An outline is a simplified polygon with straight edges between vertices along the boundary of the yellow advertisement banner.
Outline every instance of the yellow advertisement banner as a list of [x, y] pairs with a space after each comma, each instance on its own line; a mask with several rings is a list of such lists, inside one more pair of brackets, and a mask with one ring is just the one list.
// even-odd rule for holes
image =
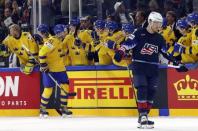
[[111, 71], [107, 70], [109, 71], [76, 71], [68, 72], [68, 75], [70, 79], [70, 89], [76, 92], [77, 92], [77, 96], [70, 98], [69, 105], [68, 104], [69, 107], [78, 108], [134, 108], [137, 106], [136, 105], [133, 88], [131, 86], [131, 80], [129, 76], [129, 72], [127, 70], [123, 70]]

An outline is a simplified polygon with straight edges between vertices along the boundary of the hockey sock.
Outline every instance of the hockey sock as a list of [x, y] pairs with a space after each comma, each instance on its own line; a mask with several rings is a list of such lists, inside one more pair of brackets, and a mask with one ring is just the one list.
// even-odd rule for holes
[[150, 111], [152, 107], [153, 103], [153, 101], [147, 101], [147, 113], [149, 114]]
[[52, 94], [53, 88], [51, 87], [45, 87], [41, 97], [41, 102], [40, 107], [42, 108], [46, 108]]
[[145, 86], [140, 86], [138, 87], [137, 88], [137, 96], [138, 102], [137, 100], [138, 108], [139, 113], [147, 113], [147, 87]]
[[[68, 84], [61, 84], [61, 87], [63, 90], [60, 91], [60, 104], [61, 104], [61, 107], [64, 107], [67, 106], [67, 103], [68, 103], [68, 95], [67, 94], [65, 94], [65, 92], [69, 92], [69, 85]], [[63, 90], [65, 90], [63, 91]], [[66, 91], [64, 92], [64, 91]]]
[[151, 107], [152, 109], [153, 102], [156, 92], [156, 88], [154, 87], [150, 87], [147, 92], [147, 101], [148, 107], [147, 111], [149, 114]]

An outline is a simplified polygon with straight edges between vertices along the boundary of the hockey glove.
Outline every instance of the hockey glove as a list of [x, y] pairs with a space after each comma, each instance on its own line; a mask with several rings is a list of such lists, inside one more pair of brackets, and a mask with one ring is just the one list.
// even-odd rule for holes
[[186, 65], [181, 65], [180, 68], [176, 68], [177, 72], [187, 72], [189, 70], [184, 66]]
[[94, 61], [95, 63], [99, 63], [99, 60], [98, 51], [95, 51], [94, 54]]
[[34, 67], [33, 66], [21, 65], [20, 69], [22, 73], [23, 73], [27, 75], [31, 74], [33, 70]]
[[9, 55], [9, 54], [8, 50], [6, 46], [2, 44], [0, 44], [0, 56], [4, 57], [8, 57]]
[[42, 63], [41, 65], [40, 63], [40, 71], [43, 72], [48, 72], [49, 70], [48, 65], [46, 63]]
[[86, 48], [86, 43], [82, 43], [83, 50], [84, 49]]
[[94, 52], [88, 52], [87, 57], [89, 61], [92, 61], [94, 58]]
[[38, 45], [43, 45], [44, 43], [43, 38], [38, 34], [34, 34], [33, 37], [35, 41]]
[[175, 43], [174, 46], [174, 52], [180, 53], [180, 54], [184, 52], [185, 48], [184, 46], [178, 43]]
[[96, 31], [92, 31], [91, 34], [92, 37], [94, 41], [99, 41], [99, 36], [98, 36]]
[[124, 55], [124, 51], [120, 50], [116, 51], [116, 52], [114, 56], [115, 61], [120, 62], [122, 59]]
[[74, 43], [76, 46], [80, 46], [82, 42], [81, 41], [79, 38], [76, 38]]
[[113, 41], [109, 40], [106, 44], [106, 46], [110, 49], [115, 49], [116, 45], [117, 44]]

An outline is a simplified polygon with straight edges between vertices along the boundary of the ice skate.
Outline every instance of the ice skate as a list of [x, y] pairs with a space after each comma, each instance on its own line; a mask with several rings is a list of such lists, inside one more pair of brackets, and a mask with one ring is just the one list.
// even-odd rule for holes
[[154, 122], [149, 120], [148, 119], [147, 115], [141, 115], [140, 117], [139, 115], [138, 122], [138, 128], [143, 129], [150, 129], [154, 128]]
[[49, 114], [46, 110], [47, 109], [41, 108], [40, 109], [40, 117], [42, 118], [46, 118], [50, 115]]
[[60, 110], [60, 112], [63, 118], [67, 117], [71, 117], [72, 115], [72, 111], [68, 110], [68, 108], [66, 107], [61, 107]]

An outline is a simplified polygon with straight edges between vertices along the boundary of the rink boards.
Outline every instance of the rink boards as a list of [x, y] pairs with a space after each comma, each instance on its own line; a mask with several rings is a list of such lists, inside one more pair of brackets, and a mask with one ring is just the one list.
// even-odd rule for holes
[[[76, 116], [136, 116], [137, 112], [134, 91], [135, 88], [131, 86], [132, 81], [130, 78], [133, 72], [129, 72], [126, 68], [110, 65], [112, 66], [82, 66], [68, 67], [67, 69], [70, 83], [69, 84], [71, 91], [77, 92], [77, 96], [73, 97], [70, 97], [68, 106]], [[151, 112], [151, 116], [198, 116], [198, 75], [196, 70], [185, 73], [178, 73], [172, 69], [160, 68], [160, 77], [159, 88], [155, 100], [154, 108]], [[0, 69], [0, 116], [37, 116], [39, 112], [40, 94], [43, 89], [39, 72], [36, 68], [33, 74], [27, 76], [21, 73], [17, 67], [13, 69]], [[54, 100], [55, 94], [53, 92], [49, 106], [50, 115], [59, 115], [53, 108], [58, 107], [59, 103], [58, 99]], [[59, 98], [59, 90], [57, 87], [57, 95]]]

